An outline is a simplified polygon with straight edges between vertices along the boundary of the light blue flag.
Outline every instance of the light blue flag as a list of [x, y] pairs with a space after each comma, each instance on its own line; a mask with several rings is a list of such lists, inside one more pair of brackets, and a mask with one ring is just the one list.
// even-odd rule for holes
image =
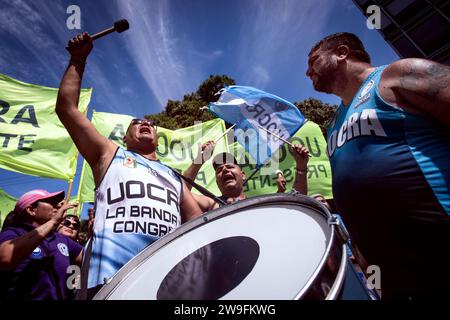
[[254, 159], [258, 167], [262, 166], [280, 147], [284, 142], [276, 137], [275, 135], [279, 136], [286, 140], [296, 133], [305, 122], [305, 118], [298, 108], [291, 103], [279, 97], [255, 88], [243, 86], [229, 86], [219, 91], [220, 97], [218, 101], [214, 103], [209, 103], [209, 110], [222, 119], [231, 124], [236, 124], [235, 135], [237, 140]]

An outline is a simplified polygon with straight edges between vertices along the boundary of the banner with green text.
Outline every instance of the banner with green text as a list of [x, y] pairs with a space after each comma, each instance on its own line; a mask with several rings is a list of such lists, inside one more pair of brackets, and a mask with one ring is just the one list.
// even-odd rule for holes
[[[68, 181], [73, 179], [76, 170], [77, 150], [68, 133], [59, 120], [55, 112], [55, 106], [58, 89], [34, 85], [19, 81], [0, 74], [0, 168], [30, 175], [64, 180]], [[81, 89], [79, 104], [79, 110], [85, 114], [91, 97], [92, 89]]]
[[[300, 144], [308, 148], [311, 155], [308, 164], [308, 195], [321, 194], [328, 198], [332, 198], [331, 181], [331, 170], [329, 160], [326, 154], [326, 141], [318, 125], [311, 121], [307, 121], [296, 133], [290, 140], [293, 144]], [[288, 145], [284, 144], [272, 157], [270, 161], [257, 172], [247, 183], [244, 192], [248, 197], [273, 193], [277, 192], [276, 179], [276, 170], [282, 170], [287, 182], [286, 189], [288, 193], [291, 190], [295, 179], [295, 161], [290, 153], [288, 149]], [[236, 158], [248, 178], [254, 170], [255, 165], [253, 160], [239, 143], [235, 142], [230, 146], [230, 151]]]
[[[158, 135], [158, 143], [157, 156], [160, 161], [169, 166], [180, 171], [186, 170], [192, 163], [201, 144], [209, 140], [215, 140], [221, 136], [225, 131], [225, 125], [222, 119], [216, 119], [207, 122], [184, 128], [177, 130], [169, 130], [161, 127], [157, 127]], [[132, 118], [132, 116], [99, 112], [93, 112], [92, 123], [101, 134], [121, 146], [123, 146], [122, 139]], [[94, 183], [91, 170], [88, 164], [84, 161], [78, 196], [80, 203], [94, 202]], [[216, 194], [220, 194], [215, 182], [215, 173], [209, 159], [203, 166], [196, 177], [196, 182], [205, 187], [212, 192]], [[223, 152], [228, 150], [228, 146], [226, 136], [218, 141], [214, 153]]]

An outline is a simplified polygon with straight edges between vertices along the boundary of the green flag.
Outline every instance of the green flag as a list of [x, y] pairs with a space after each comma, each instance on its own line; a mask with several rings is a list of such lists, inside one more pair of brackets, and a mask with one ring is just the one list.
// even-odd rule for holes
[[[55, 112], [55, 106], [58, 89], [24, 83], [0, 74], [0, 167], [4, 169], [37, 176], [67, 180], [72, 180], [76, 172], [77, 150], [68, 133], [59, 120]], [[79, 104], [79, 110], [85, 114], [91, 97], [92, 89], [81, 89]]]
[[[307, 121], [290, 140], [292, 143], [304, 145], [309, 151], [312, 157], [308, 161], [308, 196], [319, 193], [328, 198], [332, 198], [331, 181], [331, 170], [328, 158], [326, 154], [326, 142], [318, 125], [311, 121]], [[283, 171], [287, 183], [286, 190], [291, 191], [295, 178], [295, 161], [288, 149], [287, 144], [284, 144], [272, 157], [268, 164], [261, 168], [247, 183], [244, 191], [247, 196], [253, 196], [274, 193], [277, 191], [276, 180], [276, 169]], [[236, 142], [230, 146], [230, 150], [235, 156], [239, 163], [242, 163], [241, 167], [245, 173], [248, 178], [255, 168], [255, 164], [251, 164], [252, 158], [248, 156], [243, 148], [239, 143]]]
[[8, 213], [14, 209], [17, 199], [8, 194], [2, 189], [0, 187], [0, 227], [2, 226], [5, 219]]
[[[203, 143], [209, 140], [215, 140], [221, 136], [225, 131], [225, 123], [220, 119], [216, 119], [189, 127], [176, 130], [169, 130], [161, 127], [157, 127], [158, 135], [158, 143], [157, 156], [160, 161], [169, 166], [180, 171], [184, 171], [191, 165], [199, 147]], [[132, 117], [125, 115], [97, 112], [93, 112], [92, 122], [100, 134], [108, 138], [117, 144], [123, 146], [122, 136], [124, 136]], [[78, 196], [80, 203], [90, 202], [94, 202], [94, 183], [91, 169], [89, 165], [84, 161]], [[196, 178], [196, 182], [207, 188], [207, 189], [216, 194], [220, 193], [215, 183], [215, 173], [210, 159], [203, 165]], [[218, 141], [214, 153], [223, 152], [228, 150], [228, 146], [226, 136]]]

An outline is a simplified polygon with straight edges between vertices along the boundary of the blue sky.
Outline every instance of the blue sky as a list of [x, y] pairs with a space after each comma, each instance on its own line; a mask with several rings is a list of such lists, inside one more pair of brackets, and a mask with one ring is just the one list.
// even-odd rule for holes
[[[60, 79], [68, 61], [68, 55], [64, 48], [69, 38], [81, 30], [67, 30], [66, 21], [69, 16], [66, 12], [68, 5], [78, 5], [81, 10], [81, 29], [92, 34], [111, 26], [115, 20], [126, 18], [130, 24], [130, 30], [120, 34], [116, 33], [96, 41], [88, 61], [83, 87], [93, 87], [93, 96], [89, 106], [90, 110], [128, 114], [140, 117], [162, 111], [168, 99], [177, 100], [182, 98], [184, 94], [195, 91], [199, 84], [211, 74], [225, 74], [235, 79], [237, 84], [254, 86], [292, 101], [300, 101], [311, 96], [333, 104], [340, 103], [336, 97], [315, 92], [305, 73], [307, 65], [307, 55], [312, 45], [326, 35], [337, 32], [348, 31], [357, 34], [363, 41], [375, 65], [387, 64], [399, 58], [377, 31], [367, 29], [365, 18], [351, 0], [340, 1], [332, 0], [131, 0], [62, 1], [50, 0], [33, 1], [12, 0], [0, 0], [0, 72], [21, 81], [58, 88]], [[44, 188], [52, 191], [67, 188], [67, 182], [21, 175], [0, 169], [0, 188], [16, 197], [31, 189]], [[76, 179], [74, 192], [78, 191]]]

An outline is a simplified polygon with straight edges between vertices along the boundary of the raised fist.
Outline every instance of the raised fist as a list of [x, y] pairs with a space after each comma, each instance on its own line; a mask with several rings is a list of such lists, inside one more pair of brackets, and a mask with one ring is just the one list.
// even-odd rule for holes
[[85, 62], [87, 58], [93, 47], [93, 40], [88, 33], [84, 32], [83, 34], [80, 34], [70, 40], [69, 39], [68, 45], [66, 48], [71, 55], [73, 57], [78, 60], [82, 62]]
[[198, 164], [202, 164], [211, 158], [213, 152], [216, 144], [215, 143], [215, 142], [210, 140], [202, 144], [199, 150], [197, 158], [196, 158], [194, 163]]
[[309, 152], [307, 148], [303, 146], [294, 143], [293, 147], [289, 148], [296, 162], [296, 168], [302, 170], [306, 170], [308, 161], [309, 161]]

